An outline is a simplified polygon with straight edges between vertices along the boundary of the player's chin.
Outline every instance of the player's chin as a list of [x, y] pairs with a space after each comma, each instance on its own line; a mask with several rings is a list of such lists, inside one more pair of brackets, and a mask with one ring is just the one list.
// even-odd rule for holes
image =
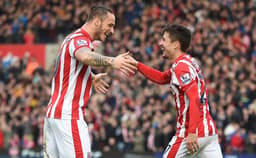
[[106, 40], [105, 34], [104, 36], [101, 36], [100, 40], [103, 42]]
[[163, 52], [162, 56], [164, 59], [168, 59], [169, 57], [164, 53]]

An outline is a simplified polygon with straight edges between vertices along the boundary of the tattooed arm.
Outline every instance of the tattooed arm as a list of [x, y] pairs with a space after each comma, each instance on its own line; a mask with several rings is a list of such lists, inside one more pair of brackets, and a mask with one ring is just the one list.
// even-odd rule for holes
[[92, 51], [88, 48], [84, 47], [81, 48], [79, 48], [75, 54], [75, 57], [76, 59], [84, 64], [94, 66], [111, 66], [116, 69], [118, 69], [127, 75], [134, 74], [136, 69], [137, 69], [136, 65], [137, 63], [126, 57], [129, 56], [129, 53], [122, 54], [117, 56], [118, 57], [110, 57], [102, 55]]
[[75, 55], [76, 59], [85, 64], [93, 66], [112, 66], [114, 59], [113, 57], [109, 57], [101, 55], [90, 50], [89, 48], [84, 47], [82, 48], [81, 48], [77, 51]]

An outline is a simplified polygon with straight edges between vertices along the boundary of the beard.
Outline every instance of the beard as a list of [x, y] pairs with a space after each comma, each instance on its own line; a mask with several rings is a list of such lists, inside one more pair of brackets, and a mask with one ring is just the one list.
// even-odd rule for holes
[[162, 57], [165, 59], [169, 59], [169, 58], [164, 51], [163, 49], [162, 53]]
[[163, 54], [162, 57], [165, 59], [169, 59], [168, 56], [167, 56]]
[[95, 32], [95, 39], [93, 40], [98, 40], [102, 41], [101, 37], [102, 33], [100, 29], [97, 29], [99, 30]]
[[102, 34], [105, 34], [103, 32], [102, 23], [102, 21], [99, 26], [96, 28], [94, 29], [96, 29], [95, 34], [95, 39], [93, 40], [98, 40], [103, 41], [103, 39], [101, 39]]

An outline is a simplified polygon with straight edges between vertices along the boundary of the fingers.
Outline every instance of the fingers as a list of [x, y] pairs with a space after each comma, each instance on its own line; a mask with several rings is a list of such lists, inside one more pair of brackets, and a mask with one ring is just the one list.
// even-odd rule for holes
[[102, 84], [107, 88], [111, 87], [110, 86], [109, 84], [102, 80], [101, 79]]
[[128, 63], [122, 63], [124, 64], [120, 67], [123, 68], [124, 68], [132, 72], [135, 72], [137, 69], [137, 67]]
[[104, 87], [98, 87], [98, 88], [102, 93], [106, 93], [107, 91], [108, 90]]
[[134, 58], [133, 58], [129, 56], [128, 56], [124, 59], [127, 59], [127, 62], [135, 66], [136, 66], [137, 69], [138, 60], [137, 62]]
[[134, 60], [134, 62], [132, 59], [128, 59], [126, 57], [123, 63], [121, 68], [123, 68], [130, 72], [130, 73], [134, 74], [134, 73], [137, 69], [137, 61]]
[[121, 56], [125, 56], [124, 57], [130, 54], [130, 52], [128, 51], [125, 53], [121, 54]]
[[130, 77], [130, 75], [126, 70], [122, 69], [119, 70], [124, 73], [126, 76]]
[[197, 152], [199, 150], [199, 146], [198, 142], [195, 142], [195, 147]]
[[137, 64], [138, 62], [129, 55], [129, 52], [125, 52], [127, 53], [122, 54], [115, 58], [116, 59], [114, 64], [114, 68], [116, 68], [123, 72], [125, 75], [129, 77], [130, 76], [135, 73], [135, 72], [137, 69]]
[[99, 86], [95, 87], [96, 92], [101, 93], [106, 93], [108, 91], [107, 87], [106, 87], [102, 85], [97, 85]]
[[95, 89], [97, 93], [106, 93], [107, 91], [103, 89], [98, 87], [98, 88]]
[[193, 141], [194, 142], [187, 142], [186, 146], [187, 146], [188, 151], [191, 153], [197, 152], [199, 150], [199, 146], [198, 143]]
[[134, 74], [137, 69], [137, 66], [136, 66], [132, 64], [130, 64], [128, 60], [126, 60], [122, 63], [122, 67], [121, 65], [120, 70], [126, 74], [128, 76], [132, 74]]
[[100, 75], [99, 73], [100, 77], [104, 77], [107, 76], [107, 73], [100, 73]]
[[137, 61], [131, 56], [130, 57], [130, 52], [129, 51], [121, 55], [126, 59], [128, 59], [125, 61], [131, 64], [136, 65], [137, 65]]
[[135, 71], [134, 70], [124, 66], [122, 66], [120, 70], [123, 71], [127, 72], [125, 74], [131, 75], [135, 74]]

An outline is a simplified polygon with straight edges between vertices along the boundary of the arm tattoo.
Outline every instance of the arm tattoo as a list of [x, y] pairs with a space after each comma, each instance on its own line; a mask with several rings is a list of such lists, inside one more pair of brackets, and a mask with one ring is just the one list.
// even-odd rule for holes
[[88, 53], [85, 54], [86, 57], [84, 63], [92, 66], [108, 66], [112, 65], [114, 59], [113, 57], [109, 57], [105, 56], [92, 52]]

